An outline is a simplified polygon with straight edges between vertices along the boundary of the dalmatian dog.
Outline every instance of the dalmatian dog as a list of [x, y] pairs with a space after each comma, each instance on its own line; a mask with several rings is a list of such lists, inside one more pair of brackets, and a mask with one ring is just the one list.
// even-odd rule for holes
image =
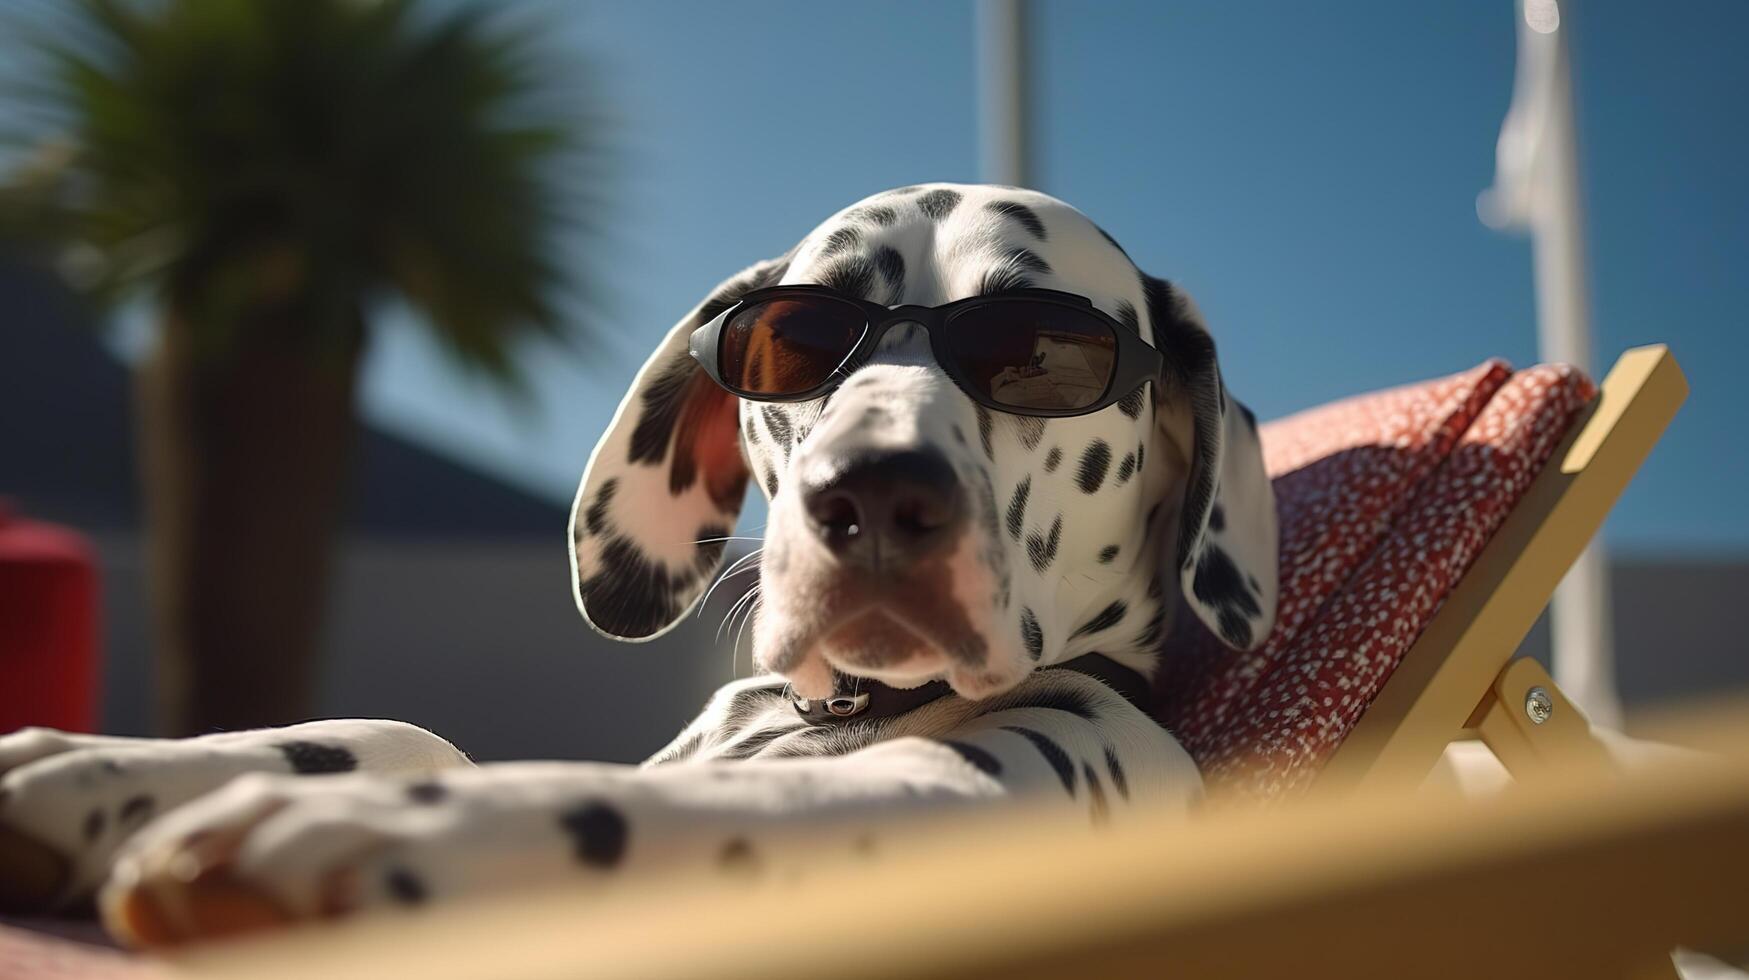
[[790, 881], [830, 852], [853, 862], [905, 847], [908, 821], [946, 810], [1015, 803], [1075, 809], [1093, 825], [1195, 804], [1202, 790], [1193, 760], [1145, 710], [1149, 682], [1176, 609], [1187, 608], [1234, 649], [1258, 646], [1272, 627], [1277, 589], [1277, 524], [1252, 415], [1224, 391], [1212, 341], [1195, 307], [1177, 287], [1139, 271], [1118, 244], [1072, 207], [1040, 193], [1005, 187], [934, 184], [882, 192], [832, 216], [786, 254], [732, 276], [678, 322], [640, 372], [585, 469], [570, 522], [574, 594], [593, 628], [630, 642], [656, 637], [684, 616], [717, 577], [749, 481], [770, 501], [766, 543], [727, 576], [757, 568], [758, 588], [747, 596], [755, 661], [768, 673], [726, 685], [674, 741], [641, 766], [540, 762], [476, 765], [443, 738], [404, 723], [352, 719], [166, 741], [24, 731], [0, 739], [0, 907], [17, 913], [98, 904], [112, 930], [139, 944], [164, 944], [373, 909], [411, 909], [508, 888], [569, 883], [610, 894], [615, 882], [670, 869]]

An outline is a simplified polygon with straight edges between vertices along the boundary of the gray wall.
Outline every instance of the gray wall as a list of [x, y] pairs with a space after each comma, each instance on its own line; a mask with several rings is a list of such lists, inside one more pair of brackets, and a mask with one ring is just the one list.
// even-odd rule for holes
[[[714, 595], [709, 611], [651, 644], [621, 644], [598, 637], [586, 626], [571, 603], [563, 538], [499, 541], [348, 540], [342, 545], [327, 628], [325, 675], [318, 716], [390, 717], [414, 722], [442, 734], [479, 759], [562, 758], [636, 762], [662, 746], [695, 714], [711, 691], [734, 676], [727, 651], [712, 640], [731, 597]], [[150, 668], [140, 547], [136, 537], [108, 537], [98, 541], [103, 563], [107, 669], [104, 718], [108, 731], [149, 734]], [[739, 667], [749, 669], [745, 643]]]
[[[326, 677], [320, 715], [395, 717], [431, 728], [481, 759], [568, 758], [633, 761], [652, 753], [684, 725], [714, 688], [735, 676], [726, 647], [713, 637], [737, 590], [725, 586], [706, 612], [660, 640], [647, 644], [621, 644], [601, 639], [584, 625], [571, 603], [562, 539], [456, 540], [350, 539], [343, 544], [328, 628]], [[1630, 709], [1681, 699], [1749, 689], [1749, 643], [1734, 621], [1749, 594], [1749, 563], [1680, 562], [1630, 558], [1618, 561], [1614, 577], [1619, 674]], [[102, 539], [109, 664], [105, 724], [116, 732], [146, 732], [149, 674], [138, 540], [120, 535]], [[1546, 656], [1546, 629], [1541, 623], [1525, 643], [1525, 651]], [[737, 666], [748, 670], [747, 646], [743, 643]]]

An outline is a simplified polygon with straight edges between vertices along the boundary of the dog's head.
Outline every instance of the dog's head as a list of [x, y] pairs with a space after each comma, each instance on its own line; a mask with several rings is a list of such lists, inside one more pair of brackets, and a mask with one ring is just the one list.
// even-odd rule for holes
[[[1211, 339], [1189, 298], [1165, 281], [1140, 273], [1119, 246], [1079, 212], [1044, 194], [1001, 187], [928, 185], [878, 194], [830, 218], [782, 258], [759, 263], [723, 283], [673, 328], [643, 368], [589, 462], [573, 507], [571, 533], [575, 594], [586, 620], [603, 633], [628, 640], [651, 639], [677, 622], [715, 576], [751, 478], [770, 499], [759, 612], [752, 632], [755, 662], [785, 675], [802, 697], [825, 697], [834, 687], [833, 670], [906, 688], [942, 676], [963, 696], [982, 697], [1006, 690], [1037, 666], [1096, 651], [1147, 669], [1180, 589], [1203, 621], [1235, 649], [1259, 645], [1273, 624], [1277, 585], [1276, 518], [1252, 415], [1225, 393]], [[935, 306], [974, 295], [1044, 286], [1083, 296], [1164, 353], [1164, 375], [1100, 412], [1050, 420], [991, 412], [963, 393], [936, 362], [923, 326], [898, 324], [867, 361], [846, 365], [842, 383], [824, 398], [785, 404], [744, 402], [716, 385], [687, 351], [692, 332], [755, 288], [802, 282], [883, 304]]]

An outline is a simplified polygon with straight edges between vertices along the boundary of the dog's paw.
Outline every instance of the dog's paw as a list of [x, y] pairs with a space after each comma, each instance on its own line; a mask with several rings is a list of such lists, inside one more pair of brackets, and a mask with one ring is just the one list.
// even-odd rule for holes
[[82, 746], [80, 737], [45, 731], [26, 731], [8, 737], [0, 747], [14, 763], [0, 778], [0, 911], [25, 914], [63, 910], [89, 900], [108, 873], [119, 846], [158, 815], [222, 784], [252, 764], [252, 760], [175, 740], [92, 740]]
[[42, 727], [26, 727], [5, 735], [0, 735], [0, 776], [24, 765], [80, 748], [82, 736]]
[[155, 947], [226, 936], [302, 921], [334, 918], [372, 907], [420, 904], [427, 890], [412, 871], [395, 863], [454, 829], [454, 809], [420, 806], [420, 800], [445, 793], [434, 781], [355, 774], [312, 780], [252, 773], [154, 823], [124, 849], [99, 900], [105, 923], [115, 936], [138, 946]]
[[310, 780], [262, 774], [249, 775], [156, 821], [125, 848], [99, 900], [105, 922], [116, 937], [139, 946], [165, 946], [377, 910], [411, 910], [453, 899], [534, 886], [595, 880], [616, 870], [628, 846], [626, 818], [597, 796], [565, 794], [564, 804], [539, 788], [492, 781], [479, 772], [416, 776], [361, 773]]

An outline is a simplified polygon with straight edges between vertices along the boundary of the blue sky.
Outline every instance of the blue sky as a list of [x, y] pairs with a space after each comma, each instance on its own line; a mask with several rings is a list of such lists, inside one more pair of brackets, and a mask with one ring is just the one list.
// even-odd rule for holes
[[[1039, 186], [1081, 208], [1111, 231], [1145, 269], [1186, 285], [1216, 329], [1229, 386], [1266, 418], [1366, 390], [1462, 370], [1492, 356], [1535, 362], [1529, 242], [1486, 229], [1475, 219], [1475, 194], [1492, 181], [1495, 138], [1510, 95], [1514, 57], [1512, 0], [1122, 3], [1038, 0], [1035, 39]], [[604, 244], [570, 250], [606, 282], [610, 342], [574, 359], [536, 348], [525, 352], [538, 408], [522, 412], [458, 373], [404, 320], [390, 325], [374, 348], [363, 402], [370, 418], [561, 501], [568, 498], [589, 451], [649, 347], [714, 282], [754, 260], [781, 252], [831, 211], [880, 188], [928, 180], [977, 179], [972, 6], [957, 2], [549, 2], [554, 49], [595, 65], [621, 159]], [[1609, 539], [1632, 550], [1739, 553], [1749, 549], [1742, 373], [1749, 361], [1744, 309], [1749, 308], [1749, 196], [1744, 180], [1749, 64], [1735, 48], [1749, 30], [1749, 3], [1701, 0], [1674, 7], [1638, 0], [1592, 0], [1566, 18], [1574, 36], [1598, 356], [1650, 341], [1670, 342], [1690, 375], [1694, 395], [1610, 521]]]

